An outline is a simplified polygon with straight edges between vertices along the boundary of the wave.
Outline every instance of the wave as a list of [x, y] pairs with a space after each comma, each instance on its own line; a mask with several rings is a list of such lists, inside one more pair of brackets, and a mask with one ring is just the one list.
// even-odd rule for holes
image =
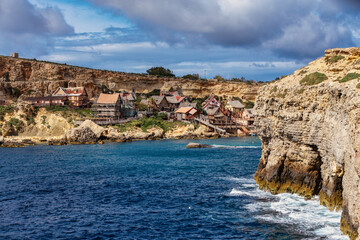
[[258, 188], [254, 182], [242, 178], [228, 178], [227, 179], [238, 183], [238, 187], [232, 188], [230, 192], [226, 193], [227, 196], [238, 198], [252, 199], [245, 207], [251, 214], [256, 219], [274, 224], [278, 224], [294, 228], [299, 232], [306, 232], [312, 235], [317, 239], [336, 239], [343, 240], [350, 238], [341, 234], [340, 227], [341, 211], [335, 212], [330, 211], [325, 207], [320, 205], [318, 196], [310, 200], [305, 200], [304, 198], [294, 194], [284, 193], [285, 194], [272, 195], [271, 193], [260, 190]]
[[212, 145], [211, 144], [212, 148], [216, 148], [231, 149], [258, 149], [262, 147], [260, 146], [238, 146], [222, 145]]

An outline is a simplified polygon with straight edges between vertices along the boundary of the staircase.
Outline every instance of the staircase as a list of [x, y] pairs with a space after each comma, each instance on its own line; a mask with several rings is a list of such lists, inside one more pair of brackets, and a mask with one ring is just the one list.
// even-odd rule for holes
[[194, 117], [194, 120], [202, 124], [214, 129], [216, 131], [220, 133], [221, 133], [225, 134], [226, 132], [225, 130], [218, 127], [205, 121], [198, 118]]

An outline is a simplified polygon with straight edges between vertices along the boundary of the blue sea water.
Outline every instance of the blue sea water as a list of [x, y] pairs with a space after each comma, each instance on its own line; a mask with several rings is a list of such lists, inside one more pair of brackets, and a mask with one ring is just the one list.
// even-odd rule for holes
[[185, 149], [189, 140], [142, 141], [129, 143], [112, 143], [101, 145], [35, 146], [17, 149], [0, 149], [0, 239], [349, 239], [340, 233], [340, 212], [331, 212], [319, 205], [318, 199], [307, 201], [295, 195], [286, 194], [274, 195], [258, 190], [253, 178], [261, 153], [261, 143], [256, 137], [208, 140], [190, 140], [213, 145], [212, 149]]

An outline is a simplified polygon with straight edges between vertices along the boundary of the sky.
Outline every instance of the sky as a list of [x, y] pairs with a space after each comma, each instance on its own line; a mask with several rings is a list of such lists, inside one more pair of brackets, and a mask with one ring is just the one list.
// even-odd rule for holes
[[8, 55], [12, 52], [20, 52], [20, 57], [58, 62], [73, 65], [126, 72], [145, 73], [150, 67], [161, 66], [171, 69], [176, 75], [197, 74], [204, 78], [212, 78], [218, 75], [228, 79], [244, 77], [249, 80], [268, 81], [280, 76], [290, 74], [295, 70], [306, 65], [311, 61], [323, 55], [325, 50], [329, 48], [360, 46], [360, 1], [356, 0], [0, 0], [0, 55]]

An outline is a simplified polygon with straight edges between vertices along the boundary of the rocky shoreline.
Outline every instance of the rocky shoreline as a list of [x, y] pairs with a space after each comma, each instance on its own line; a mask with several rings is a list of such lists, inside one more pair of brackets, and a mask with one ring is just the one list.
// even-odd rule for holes
[[114, 127], [102, 127], [89, 120], [87, 120], [79, 126], [68, 130], [63, 136], [16, 136], [0, 137], [0, 147], [11, 147], [11, 148], [42, 144], [51, 145], [83, 144], [102, 144], [106, 142], [128, 142], [140, 140], [150, 140], [173, 139], [210, 139], [224, 137], [230, 137], [236, 135], [224, 134], [220, 134], [215, 132], [211, 132], [205, 127], [201, 126], [196, 129], [194, 125], [190, 124], [172, 129], [166, 132], [162, 129], [155, 126], [145, 131], [139, 128], [132, 129], [132, 130], [123, 132]]
[[259, 165], [254, 177], [260, 188], [269, 191], [274, 194], [287, 192], [301, 195], [308, 199], [316, 195], [320, 196], [320, 204], [327, 206], [330, 210], [342, 209], [341, 228], [343, 233], [349, 235], [352, 240], [359, 239], [360, 233], [360, 160], [359, 155], [360, 121], [360, 48], [351, 48], [347, 49], [335, 49], [327, 50], [325, 56], [312, 62], [307, 66], [296, 71], [291, 75], [261, 88], [255, 104], [255, 121], [258, 135], [262, 142], [263, 149]]

